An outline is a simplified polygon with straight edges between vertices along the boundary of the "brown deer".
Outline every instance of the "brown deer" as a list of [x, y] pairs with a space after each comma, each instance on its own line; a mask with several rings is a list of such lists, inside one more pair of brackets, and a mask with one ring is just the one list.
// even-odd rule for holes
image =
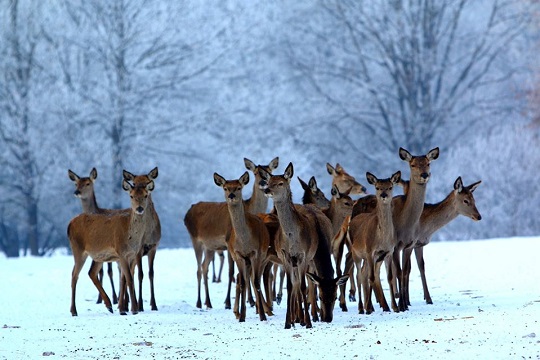
[[[75, 185], [74, 197], [75, 196], [80, 199], [83, 213], [94, 213], [101, 214], [112, 213], [120, 211], [127, 211], [125, 210], [118, 210], [104, 209], [99, 207], [95, 196], [94, 183], [98, 175], [96, 168], [93, 167], [88, 177], [81, 177], [76, 174], [72, 170], [68, 169], [68, 177]], [[118, 297], [114, 287], [112, 263], [108, 262], [107, 271], [111, 284], [113, 296], [113, 304], [118, 304]], [[100, 284], [103, 280], [103, 268], [100, 268], [98, 276]], [[96, 303], [100, 304], [102, 301], [101, 295], [99, 294]]]
[[123, 295], [127, 286], [131, 303], [131, 312], [135, 315], [138, 311], [133, 279], [134, 267], [143, 243], [143, 238], [146, 227], [144, 213], [147, 208], [149, 195], [154, 188], [153, 180], [144, 187], [131, 185], [128, 181], [123, 180], [122, 186], [125, 191], [129, 193], [131, 200], [131, 207], [129, 213], [107, 214], [81, 214], [71, 220], [68, 226], [67, 231], [75, 263], [73, 268], [71, 286], [72, 286], [71, 315], [78, 316], [75, 303], [76, 287], [79, 274], [88, 256], [94, 260], [89, 271], [89, 276], [100, 293], [107, 309], [112, 312], [112, 303], [97, 278], [97, 274], [103, 262], [118, 261], [120, 265], [122, 278], [125, 285], [120, 288], [119, 307], [120, 314], [125, 315], [127, 311], [127, 298]]
[[[208, 267], [216, 251], [222, 251], [227, 250], [227, 241], [232, 228], [230, 217], [226, 202], [200, 202], [193, 204], [184, 217], [184, 223], [191, 238], [197, 262], [197, 271], [198, 293], [196, 305], [198, 308], [202, 308], [201, 295], [201, 279], [203, 280], [205, 295], [205, 306], [212, 309], [208, 286]], [[254, 173], [255, 179], [252, 196], [249, 200], [246, 200], [247, 212], [254, 213], [265, 212], [268, 204], [268, 200], [259, 188], [258, 184], [261, 179], [260, 174], [260, 169], [264, 169], [270, 173], [279, 166], [279, 158], [275, 157], [268, 165], [259, 165], [255, 166], [251, 160], [245, 158], [244, 161], [246, 168]], [[231, 285], [234, 280], [234, 269], [230, 260], [229, 265], [229, 282], [227, 294], [225, 301], [225, 309], [231, 309], [230, 293]]]
[[[149, 268], [148, 273], [150, 285], [150, 302], [151, 310], [157, 311], [154, 289], [154, 262], [157, 250], [161, 237], [161, 226], [159, 217], [155, 209], [151, 194], [149, 192], [147, 202], [147, 208], [144, 214], [144, 222], [146, 226], [143, 239], [142, 249], [137, 260], [139, 287], [138, 307], [139, 311], [144, 311], [142, 292], [142, 283], [144, 275], [142, 264], [142, 257], [146, 255], [148, 258], [148, 264]], [[145, 175], [135, 175], [123, 169], [123, 176], [124, 180], [131, 181], [135, 187], [145, 187], [152, 182], [158, 177], [158, 168], [156, 167]]]
[[348, 190], [350, 195], [360, 195], [366, 193], [366, 189], [363, 185], [356, 181], [356, 179], [345, 171], [345, 169], [337, 162], [335, 169], [331, 164], [327, 163], [326, 166], [328, 172], [332, 177], [332, 186], [336, 185], [340, 192], [344, 192]]
[[[391, 257], [397, 243], [395, 235], [392, 213], [393, 186], [399, 181], [402, 174], [398, 171], [387, 179], [378, 179], [372, 174], [368, 172], [366, 176], [368, 182], [375, 186], [377, 203], [375, 211], [371, 213], [362, 213], [353, 218], [349, 224], [348, 236], [352, 245], [351, 250], [352, 258], [357, 270], [357, 282], [362, 285], [364, 297], [364, 305], [359, 298], [358, 305], [359, 313], [370, 313], [374, 311], [371, 299], [372, 291], [375, 291], [376, 297], [384, 311], [389, 311], [389, 307], [384, 296], [380, 279], [380, 267], [384, 260]], [[392, 293], [391, 300], [394, 311], [399, 310]], [[391, 281], [392, 276], [390, 272], [387, 278]]]
[[302, 198], [302, 204], [313, 204], [322, 209], [327, 209], [330, 205], [330, 200], [327, 199], [325, 195], [318, 187], [316, 180], [314, 176], [312, 176], [307, 184], [301, 179], [302, 178], [297, 177], [304, 191], [304, 194]]
[[[256, 215], [247, 212], [242, 196], [242, 188], [249, 183], [249, 174], [247, 170], [238, 180], [227, 180], [218, 174], [214, 173], [214, 183], [223, 189], [232, 225], [232, 232], [227, 244], [229, 252], [233, 258], [239, 270], [239, 280], [237, 284], [240, 294], [240, 299], [236, 299], [234, 311], [239, 322], [245, 322], [246, 314], [246, 303], [247, 289], [250, 285], [250, 278], [255, 290], [257, 311], [261, 321], [266, 321], [266, 313], [270, 313], [263, 298], [261, 290], [261, 281], [262, 273], [267, 261], [267, 253], [270, 243], [269, 233], [263, 220]], [[240, 310], [238, 310], [238, 300], [240, 304]]]
[[273, 199], [280, 226], [275, 239], [277, 253], [284, 266], [287, 276], [287, 310], [285, 324], [286, 329], [290, 328], [296, 321], [298, 315], [300, 323], [308, 328], [312, 327], [308, 306], [306, 276], [310, 267], [315, 270], [316, 274], [311, 274], [310, 279], [316, 282], [319, 286], [321, 302], [321, 321], [332, 322], [333, 308], [338, 287], [347, 277], [334, 279], [329, 247], [329, 240], [331, 236], [331, 226], [327, 217], [318, 209], [314, 207], [293, 204], [290, 183], [294, 172], [292, 163], [289, 163], [283, 175], [272, 175], [265, 171], [261, 171], [262, 180], [260, 184], [267, 196]]
[[[476, 207], [473, 192], [480, 185], [481, 181], [476, 182], [468, 186], [464, 187], [461, 177], [458, 177], [454, 183], [454, 187], [444, 200], [435, 204], [425, 204], [420, 219], [419, 229], [416, 235], [416, 242], [414, 248], [416, 258], [422, 281], [424, 295], [424, 299], [428, 305], [433, 303], [428, 289], [425, 273], [425, 265], [423, 255], [423, 247], [429, 244], [433, 234], [456, 218], [460, 215], [470, 218], [475, 221], [480, 221], [482, 217]], [[408, 283], [411, 267], [402, 269], [406, 276], [406, 282]], [[405, 295], [407, 303], [410, 305], [408, 292]]]
[[[410, 171], [410, 180], [406, 195], [393, 197], [393, 222], [398, 245], [395, 247], [393, 257], [393, 266], [398, 278], [399, 296], [399, 310], [403, 311], [407, 310], [407, 304], [405, 299], [405, 295], [408, 291], [402, 269], [410, 267], [410, 256], [416, 240], [416, 236], [419, 226], [420, 217], [422, 213], [424, 205], [427, 184], [431, 175], [430, 165], [432, 161], [437, 159], [439, 155], [439, 147], [430, 150], [426, 155], [413, 156], [408, 151], [403, 148], [399, 148], [399, 155], [402, 160], [409, 163]], [[400, 264], [399, 252], [402, 251], [402, 264]]]

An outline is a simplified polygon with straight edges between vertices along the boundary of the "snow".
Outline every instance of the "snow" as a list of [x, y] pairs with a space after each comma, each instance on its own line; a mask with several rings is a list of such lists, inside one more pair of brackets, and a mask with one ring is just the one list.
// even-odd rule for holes
[[[96, 304], [97, 292], [86, 274], [90, 263], [89, 259], [80, 276], [77, 289], [78, 317], [72, 317], [69, 310], [71, 292], [70, 281], [73, 259], [70, 255], [58, 254], [44, 258], [29, 257], [16, 259], [0, 258], [0, 288], [4, 289], [0, 311], [0, 359], [36, 358], [105, 359], [155, 358], [162, 359], [235, 359], [251, 357], [255, 359], [304, 359], [310, 357], [318, 359], [382, 359], [394, 356], [419, 359], [437, 358], [460, 359], [484, 358], [495, 359], [540, 359], [540, 279], [536, 265], [540, 237], [528, 237], [456, 242], [439, 242], [430, 244], [425, 250], [427, 278], [434, 304], [428, 306], [422, 299], [421, 283], [415, 262], [411, 276], [411, 308], [405, 313], [384, 313], [379, 309], [372, 315], [359, 315], [356, 310], [357, 303], [348, 302], [349, 312], [344, 313], [336, 305], [333, 323], [314, 323], [312, 330], [298, 326], [289, 330], [284, 329], [285, 302], [274, 307], [274, 316], [261, 323], [253, 308], [249, 308], [245, 324], [237, 322], [231, 310], [223, 309], [227, 283], [210, 283], [210, 294], [214, 309], [195, 308], [197, 286], [195, 257], [192, 249], [160, 249], [156, 258], [156, 298], [159, 311], [149, 311], [149, 286], [146, 277], [144, 282], [145, 312], [134, 315], [120, 316], [117, 310], [111, 315], [102, 304]], [[110, 285], [107, 281], [103, 287], [110, 293]]]

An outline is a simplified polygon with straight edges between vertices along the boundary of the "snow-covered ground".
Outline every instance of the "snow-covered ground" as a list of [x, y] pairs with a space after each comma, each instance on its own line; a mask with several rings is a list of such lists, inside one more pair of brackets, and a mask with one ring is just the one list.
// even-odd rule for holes
[[[214, 309], [196, 309], [196, 264], [192, 249], [159, 250], [156, 259], [156, 297], [159, 310], [151, 312], [146, 301], [146, 311], [135, 315], [120, 316], [116, 308], [112, 315], [101, 305], [96, 304], [97, 291], [86, 274], [90, 261], [85, 265], [78, 283], [77, 302], [78, 318], [70, 315], [70, 281], [73, 259], [68, 255], [56, 255], [45, 258], [0, 259], [0, 287], [2, 295], [0, 310], [0, 359], [66, 358], [71, 359], [129, 359], [133, 358], [180, 359], [307, 359], [383, 359], [396, 356], [406, 359], [475, 359], [540, 359], [540, 274], [537, 267], [540, 238], [510, 238], [462, 242], [431, 243], [425, 250], [426, 270], [434, 305], [426, 305], [423, 301], [420, 278], [415, 262], [411, 279], [411, 308], [406, 313], [382, 313], [379, 308], [373, 315], [358, 315], [355, 303], [348, 303], [349, 312], [344, 313], [336, 306], [333, 323], [314, 323], [312, 330], [298, 326], [289, 330], [284, 329], [285, 303], [274, 306], [275, 315], [265, 322], [260, 322], [253, 308], [249, 308], [246, 323], [237, 322], [231, 310], [224, 310], [226, 282], [209, 285]], [[148, 282], [144, 280], [145, 301], [149, 298]], [[105, 289], [110, 293], [110, 285], [105, 282]]]

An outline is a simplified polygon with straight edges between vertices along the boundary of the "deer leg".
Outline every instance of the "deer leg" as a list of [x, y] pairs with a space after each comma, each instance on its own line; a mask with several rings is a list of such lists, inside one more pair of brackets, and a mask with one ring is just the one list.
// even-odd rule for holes
[[206, 249], [205, 254], [205, 256], [202, 265], [202, 275], [205, 291], [205, 306], [210, 309], [212, 307], [209, 294], [208, 279], [208, 270], [209, 264], [212, 259], [214, 255], [214, 251], [212, 250]]
[[[355, 260], [356, 272], [356, 282], [360, 287], [363, 282], [363, 280], [361, 268], [362, 264], [362, 260], [361, 259], [359, 260]], [[360, 314], [365, 314], [364, 307], [362, 300], [362, 296], [359, 296], [358, 303], [358, 313]]]
[[[103, 268], [101, 267], [98, 273], [98, 280], [101, 284], [103, 282], [103, 278], [104, 274]], [[102, 302], [102, 297], [100, 293], [98, 293], [98, 297], [96, 301], [96, 304], [101, 304]]]
[[234, 261], [230, 253], [230, 251], [228, 251], [228, 263], [229, 277], [228, 288], [226, 297], [225, 302], [225, 309], [231, 309], [231, 295], [230, 297], [232, 284], [234, 281]]
[[107, 265], [107, 273], [110, 280], [112, 290], [113, 298], [113, 304], [117, 304], [118, 302], [118, 297], [116, 292], [115, 289], [113, 278], [113, 264], [112, 262], [108, 262]]
[[415, 255], [420, 273], [421, 276], [424, 295], [424, 300], [425, 300], [427, 304], [433, 304], [429, 291], [425, 274], [425, 264], [423, 256], [423, 246], [414, 249]]
[[200, 309], [201, 307], [202, 309], [201, 293], [202, 263], [202, 257], [203, 253], [202, 249], [198, 246], [196, 246], [197, 242], [193, 241], [195, 254], [197, 263], [197, 298], [196, 307]]
[[107, 295], [103, 288], [102, 284], [99, 282], [98, 275], [100, 269], [102, 269], [102, 263], [100, 262], [92, 261], [92, 263], [89, 271], [88, 274], [90, 278], [98, 290], [103, 300], [104, 304], [111, 314], [113, 312], [112, 307], [112, 305], [110, 299]]
[[290, 329], [291, 327], [293, 316], [294, 316], [292, 312], [293, 310], [293, 301], [294, 303], [293, 294], [293, 286], [290, 275], [290, 271], [287, 274], [287, 307], [285, 319], [285, 329]]
[[374, 286], [376, 296], [380, 305], [383, 310], [383, 311], [387, 312], [391, 311], [386, 300], [382, 286], [380, 278], [380, 269], [382, 265], [383, 261], [378, 261], [375, 265], [375, 270], [374, 274], [375, 276], [375, 288]]
[[396, 249], [394, 249], [393, 255], [392, 266], [396, 273], [395, 275], [398, 282], [397, 286], [398, 290], [397, 289], [399, 296], [398, 307], [399, 311], [407, 311], [406, 306], [404, 302], [403, 291], [403, 286], [402, 271], [400, 263], [399, 250], [397, 247]]
[[222, 272], [224, 265], [224, 255], [223, 251], [219, 251], [218, 254], [220, 262], [218, 275], [215, 282], [220, 283], [221, 281]]
[[150, 302], [151, 310], [153, 311], [157, 311], [158, 309], [156, 304], [154, 288], [154, 262], [157, 250], [157, 245], [154, 245], [150, 250], [147, 255], [148, 257], [149, 275], [150, 289], [150, 297], [151, 295]]
[[139, 288], [138, 307], [138, 311], [139, 311], [143, 312], [144, 310], [142, 292], [142, 287], [144, 275], [142, 263], [142, 251], [141, 253], [137, 255], [137, 259], [136, 260], [138, 272]]
[[269, 262], [264, 265], [263, 273], [262, 278], [263, 276], [263, 283], [265, 291], [265, 300], [264, 305], [265, 311], [268, 316], [272, 316], [273, 306], [273, 300], [272, 302], [273, 296], [272, 290], [273, 276], [272, 271], [273, 263]]
[[309, 279], [308, 279], [307, 283], [308, 301], [311, 306], [311, 315], [313, 322], [318, 322], [319, 320], [319, 311], [317, 301], [316, 287], [314, 283]]
[[[354, 302], [356, 301], [356, 297], [355, 295], [357, 291], [357, 288], [354, 279], [354, 266], [352, 257], [352, 253], [349, 251], [346, 255], [346, 262], [345, 269], [350, 269], [348, 270], [344, 271], [349, 273], [349, 278], [351, 279], [350, 284], [349, 297], [349, 301]], [[360, 271], [360, 267], [358, 265], [357, 268], [357, 273]], [[359, 274], [357, 274], [357, 278], [359, 277]], [[360, 295], [359, 298], [361, 297]]]
[[[305, 275], [301, 277], [301, 298], [303, 303], [304, 309], [304, 319], [306, 328], [312, 328], [311, 317], [310, 319], [309, 312], [309, 308], [307, 294], [307, 290], [306, 279]], [[303, 271], [302, 274], [305, 274], [305, 271]]]
[[70, 311], [73, 317], [78, 315], [76, 308], [75, 300], [76, 296], [76, 286], [80, 272], [86, 260], [87, 256], [80, 254], [75, 254], [74, 250], [74, 255], [75, 263], [72, 272], [71, 289], [72, 287], [71, 306]]
[[411, 263], [412, 247], [408, 247], [403, 249], [402, 254], [402, 293], [404, 309], [407, 310], [410, 304], [409, 299], [409, 275], [411, 268]]

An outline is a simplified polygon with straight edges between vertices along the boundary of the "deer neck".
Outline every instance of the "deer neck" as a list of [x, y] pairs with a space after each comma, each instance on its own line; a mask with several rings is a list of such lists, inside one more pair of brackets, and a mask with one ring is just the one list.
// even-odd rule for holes
[[423, 210], [425, 200], [426, 188], [426, 184], [418, 184], [412, 181], [411, 181], [408, 194], [407, 194], [403, 208], [399, 215], [399, 224], [403, 227], [408, 227], [410, 228], [417, 225]]
[[[287, 196], [281, 200], [274, 200], [274, 206], [276, 209], [281, 229], [286, 239], [290, 242], [299, 242], [299, 232], [300, 222], [299, 215], [292, 201], [292, 195], [289, 189]], [[293, 244], [289, 243], [289, 248]]]
[[345, 214], [341, 211], [338, 210], [336, 205], [334, 201], [331, 201], [327, 212], [323, 210], [323, 213], [330, 219], [332, 226], [333, 235], [335, 235], [339, 230], [347, 214]]
[[438, 230], [459, 216], [455, 206], [456, 200], [456, 196], [454, 190], [442, 201], [435, 204], [425, 204], [420, 221], [420, 230], [423, 236], [430, 236]]
[[251, 198], [245, 201], [246, 208], [248, 212], [252, 214], [265, 213], [267, 209], [268, 205], [268, 198], [264, 195], [263, 191], [260, 190], [258, 185], [261, 179], [255, 178]]
[[85, 213], [100, 213], [101, 209], [99, 207], [94, 193], [92, 192], [91, 196], [87, 198], [81, 198], [82, 212]]
[[235, 233], [235, 237], [237, 242], [247, 242], [250, 238], [248, 226], [246, 219], [246, 211], [243, 202], [239, 202], [234, 204], [227, 203], [231, 220], [232, 225]]
[[392, 218], [392, 201], [387, 202], [389, 203], [383, 204], [378, 198], [376, 210], [378, 221], [378, 230], [381, 235], [386, 239], [393, 239], [394, 231], [394, 226]]

